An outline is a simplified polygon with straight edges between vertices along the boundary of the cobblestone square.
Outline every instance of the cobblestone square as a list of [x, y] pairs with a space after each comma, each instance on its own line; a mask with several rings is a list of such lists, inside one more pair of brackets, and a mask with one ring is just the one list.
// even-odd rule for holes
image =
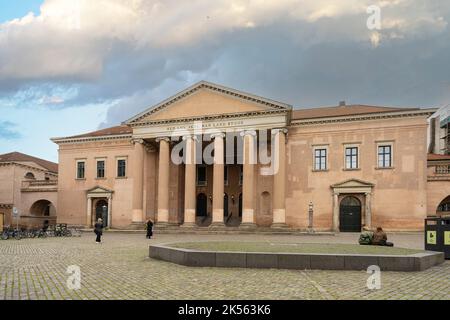
[[[381, 272], [381, 290], [369, 290], [366, 285], [369, 274], [364, 271], [308, 271], [249, 269], [203, 268], [190, 268], [148, 258], [148, 247], [150, 243], [165, 243], [178, 241], [238, 240], [243, 241], [264, 241], [269, 243], [318, 242], [356, 243], [358, 234], [341, 234], [336, 236], [250, 235], [157, 235], [155, 239], [147, 240], [143, 234], [108, 233], [104, 235], [102, 244], [95, 244], [93, 233], [71, 238], [28, 239], [0, 241], [0, 299], [16, 299], [239, 299], [371, 299], [450, 299], [450, 261], [422, 272]], [[397, 246], [408, 248], [423, 249], [423, 234], [418, 234], [388, 235]], [[81, 272], [81, 289], [72, 291], [67, 285], [67, 280], [70, 275], [66, 270], [71, 265], [79, 265]]]

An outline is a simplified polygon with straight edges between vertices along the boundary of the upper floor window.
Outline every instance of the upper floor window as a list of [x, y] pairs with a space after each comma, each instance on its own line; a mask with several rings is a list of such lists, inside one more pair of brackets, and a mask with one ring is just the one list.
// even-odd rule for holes
[[358, 147], [346, 147], [345, 150], [345, 168], [348, 169], [357, 169], [358, 167]]
[[77, 161], [77, 176], [76, 174], [77, 179], [84, 179], [85, 177], [85, 161]]
[[126, 159], [118, 159], [117, 162], [117, 177], [126, 177]]
[[97, 178], [104, 178], [105, 176], [105, 160], [97, 160]]
[[228, 166], [226, 165], [224, 165], [224, 184], [227, 185], [228, 185]]
[[200, 186], [206, 186], [207, 184], [207, 170], [206, 172], [207, 167], [204, 165], [201, 165], [197, 166], [197, 185]]
[[318, 149], [314, 149], [314, 170], [327, 170], [327, 149], [323, 148], [316, 148]]
[[390, 145], [379, 145], [378, 148], [378, 167], [381, 168], [387, 168], [392, 167], [392, 146]]
[[238, 168], [240, 168], [239, 175], [239, 185], [242, 185], [243, 183], [243, 167], [242, 165]]

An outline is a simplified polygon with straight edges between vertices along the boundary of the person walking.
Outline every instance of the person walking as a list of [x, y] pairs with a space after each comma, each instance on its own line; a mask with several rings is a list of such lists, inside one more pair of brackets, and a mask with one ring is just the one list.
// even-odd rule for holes
[[146, 238], [150, 240], [153, 235], [153, 225], [154, 225], [152, 220], [148, 218], [146, 226], [147, 230]]
[[96, 243], [101, 243], [101, 238], [103, 229], [103, 225], [102, 220], [103, 219], [99, 218], [96, 223], [94, 227], [94, 233], [95, 233], [97, 237], [96, 238]]

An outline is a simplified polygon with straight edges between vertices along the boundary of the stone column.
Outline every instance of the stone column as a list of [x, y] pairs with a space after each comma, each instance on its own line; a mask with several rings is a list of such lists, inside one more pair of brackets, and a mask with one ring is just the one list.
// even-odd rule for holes
[[167, 137], [155, 139], [160, 144], [159, 153], [159, 160], [158, 183], [158, 198], [157, 221], [157, 225], [167, 225], [169, 221], [169, 172], [170, 164], [169, 143], [170, 139]]
[[196, 148], [196, 137], [188, 135], [182, 138], [186, 141], [185, 174], [185, 190], [184, 213], [184, 224], [181, 226], [190, 227], [195, 226], [195, 222], [196, 200], [196, 166], [195, 162]]
[[111, 228], [112, 228], [112, 196], [109, 196], [108, 199], [108, 227]]
[[92, 200], [89, 196], [87, 199], [87, 213], [86, 224], [89, 229], [92, 225]]
[[211, 138], [214, 138], [214, 155], [213, 178], [213, 204], [212, 221], [211, 226], [224, 226], [224, 133], [219, 133], [217, 134], [213, 134]]
[[132, 171], [133, 173], [133, 187], [132, 210], [132, 223], [142, 223], [143, 211], [143, 189], [144, 167], [144, 141], [141, 139], [133, 140], [134, 144], [134, 151], [133, 158], [134, 158]]
[[334, 232], [339, 232], [339, 193], [337, 193], [333, 192], [333, 211], [332, 224], [332, 228]]
[[274, 168], [273, 201], [273, 222], [272, 227], [287, 227], [286, 222], [285, 197], [286, 165], [285, 163], [286, 159], [286, 153], [285, 146], [287, 129], [276, 129], [272, 131], [272, 150], [273, 154]]
[[371, 193], [366, 193], [365, 196], [365, 206], [366, 204], [365, 211], [365, 225], [369, 228], [371, 228], [372, 224], [371, 213]]
[[244, 151], [243, 176], [242, 209], [242, 220], [241, 227], [255, 227], [254, 206], [255, 201], [254, 188], [254, 164], [256, 163], [255, 152], [255, 141], [256, 131], [247, 131], [240, 133], [244, 138]]

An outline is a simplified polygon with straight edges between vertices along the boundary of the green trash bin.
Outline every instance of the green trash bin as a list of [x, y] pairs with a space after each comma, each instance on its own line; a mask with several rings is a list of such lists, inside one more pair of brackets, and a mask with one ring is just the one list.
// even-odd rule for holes
[[434, 217], [425, 219], [425, 249], [432, 251], [443, 252], [445, 255], [445, 259], [450, 259], [450, 217]]

